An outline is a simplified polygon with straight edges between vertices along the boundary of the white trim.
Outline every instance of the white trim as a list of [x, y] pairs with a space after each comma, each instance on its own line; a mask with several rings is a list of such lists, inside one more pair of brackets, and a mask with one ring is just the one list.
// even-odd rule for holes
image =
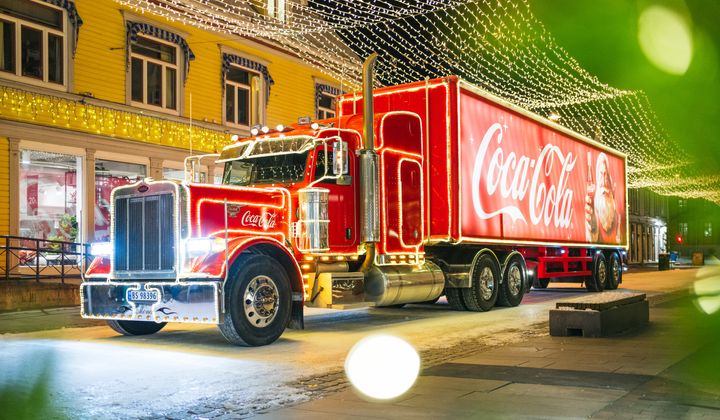
[[95, 160], [102, 160], [113, 161], [121, 163], [138, 164], [146, 166], [146, 175], [144, 176], [149, 176], [150, 159], [147, 157], [122, 154], [107, 151], [97, 150], [95, 154]]
[[19, 143], [19, 150], [29, 150], [71, 155], [86, 157], [86, 149], [60, 145], [44, 143], [33, 141], [23, 140], [21, 139]]

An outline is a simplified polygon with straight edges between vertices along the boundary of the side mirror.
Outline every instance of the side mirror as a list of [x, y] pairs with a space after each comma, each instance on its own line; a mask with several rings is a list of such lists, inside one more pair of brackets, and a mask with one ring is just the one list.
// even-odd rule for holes
[[336, 177], [336, 185], [351, 185], [351, 178], [349, 175], [349, 155], [347, 142], [337, 141], [333, 146], [333, 173]]

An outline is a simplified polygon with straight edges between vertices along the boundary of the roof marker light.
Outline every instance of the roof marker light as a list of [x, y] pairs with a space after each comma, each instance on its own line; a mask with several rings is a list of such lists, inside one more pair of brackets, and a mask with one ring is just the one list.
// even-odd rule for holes
[[260, 131], [256, 128], [252, 128], [250, 131], [250, 132], [253, 136], [257, 136], [259, 132]]
[[318, 123], [316, 122], [315, 122], [311, 124], [311, 129], [316, 130], [320, 127]]
[[269, 127], [267, 126], [263, 126], [261, 129], [262, 132], [266, 134], [270, 131]]

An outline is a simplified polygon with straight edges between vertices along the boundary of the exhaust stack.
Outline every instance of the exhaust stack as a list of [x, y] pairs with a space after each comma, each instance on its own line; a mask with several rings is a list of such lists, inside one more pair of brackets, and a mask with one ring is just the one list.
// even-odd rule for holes
[[360, 270], [367, 271], [372, 267], [375, 257], [375, 243], [379, 241], [380, 235], [379, 210], [379, 177], [378, 156], [374, 149], [374, 117], [373, 94], [373, 77], [374, 65], [377, 59], [377, 53], [373, 53], [365, 61], [363, 65], [363, 115], [364, 123], [363, 127], [364, 144], [359, 156], [360, 172], [360, 231], [361, 239], [366, 248], [366, 257]]

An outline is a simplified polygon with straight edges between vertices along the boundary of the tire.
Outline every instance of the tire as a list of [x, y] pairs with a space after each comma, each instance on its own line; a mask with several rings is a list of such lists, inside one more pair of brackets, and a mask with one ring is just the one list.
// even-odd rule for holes
[[463, 303], [469, 311], [481, 312], [488, 311], [495, 305], [498, 295], [500, 272], [499, 264], [490, 254], [486, 253], [476, 257], [471, 270], [471, 287], [467, 288], [461, 289]]
[[522, 300], [525, 292], [526, 278], [527, 275], [525, 265], [521, 257], [513, 256], [506, 266], [503, 273], [503, 282], [500, 284], [497, 301], [497, 306], [513, 307], [518, 306]]
[[619, 255], [615, 252], [610, 254], [609, 259], [607, 264], [608, 268], [608, 273], [606, 285], [606, 290], [616, 290], [619, 286], [622, 280], [622, 265], [620, 261]]
[[127, 336], [148, 335], [153, 334], [161, 330], [167, 323], [157, 323], [153, 321], [133, 321], [111, 320], [107, 321], [108, 326], [118, 333]]
[[550, 280], [549, 278], [539, 278], [541, 279], [536, 278], [533, 283], [532, 287], [536, 288], [537, 289], [545, 289], [548, 287]]
[[281, 336], [289, 322], [291, 314], [291, 289], [288, 277], [283, 268], [273, 258], [262, 255], [252, 255], [235, 263], [239, 268], [230, 278], [225, 290], [225, 305], [226, 311], [223, 318], [223, 322], [218, 325], [221, 333], [228, 342], [241, 346], [261, 346], [271, 344]]
[[397, 309], [403, 308], [406, 304], [404, 303], [402, 304], [397, 304], [381, 306], [378, 306], [378, 308], [382, 308]]
[[462, 299], [462, 295], [461, 290], [463, 289], [453, 288], [447, 288], [445, 291], [446, 298], [450, 307], [454, 310], [463, 311], [467, 310], [464, 303]]
[[595, 259], [593, 267], [593, 275], [586, 280], [586, 287], [588, 291], [595, 292], [602, 292], [607, 284], [608, 270], [606, 259], [602, 253], [597, 253]]

